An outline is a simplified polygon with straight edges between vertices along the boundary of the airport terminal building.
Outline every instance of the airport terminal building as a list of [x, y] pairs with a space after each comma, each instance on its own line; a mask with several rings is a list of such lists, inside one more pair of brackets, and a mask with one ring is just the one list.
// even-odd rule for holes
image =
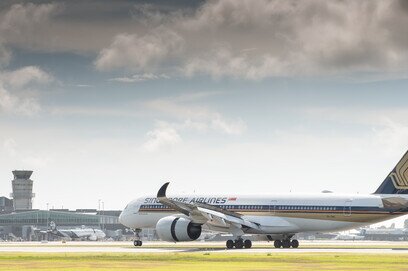
[[12, 186], [13, 192], [10, 194], [12, 199], [5, 197], [0, 197], [0, 238], [4, 240], [16, 239], [27, 240], [41, 240], [47, 238], [41, 233], [48, 229], [51, 221], [61, 228], [84, 227], [98, 228], [104, 230], [108, 236], [117, 234], [126, 228], [118, 222], [118, 218], [120, 214], [121, 210], [111, 210], [83, 209], [70, 210], [66, 209], [60, 209], [42, 210], [32, 209], [32, 199], [35, 195], [32, 192], [33, 186], [33, 182], [30, 178], [33, 172], [24, 170], [13, 170], [14, 179], [12, 181]]

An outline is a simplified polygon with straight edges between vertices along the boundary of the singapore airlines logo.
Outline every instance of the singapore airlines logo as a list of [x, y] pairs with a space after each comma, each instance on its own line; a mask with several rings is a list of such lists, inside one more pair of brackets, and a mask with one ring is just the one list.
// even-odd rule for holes
[[389, 177], [390, 176], [393, 182], [394, 186], [398, 189], [408, 189], [408, 155], [405, 155], [402, 159], [397, 165], [394, 171], [390, 173]]

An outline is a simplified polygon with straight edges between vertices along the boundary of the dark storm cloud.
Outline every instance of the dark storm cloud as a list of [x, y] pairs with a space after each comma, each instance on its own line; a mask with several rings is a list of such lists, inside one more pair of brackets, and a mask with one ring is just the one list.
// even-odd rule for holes
[[78, 2], [64, 1], [25, 3], [9, 2], [1, 5], [0, 29], [2, 48], [16, 47], [47, 52], [66, 51], [80, 53], [90, 53], [96, 55], [95, 66], [99, 71], [122, 70], [130, 73], [161, 73], [191, 76], [202, 74], [218, 77], [234, 77], [252, 79], [261, 79], [265, 77], [347, 73], [357, 71], [382, 72], [404, 72], [408, 66], [408, 27], [407, 4], [403, 1], [327, 1], [319, 0], [299, 1], [267, 0], [251, 1], [247, 0], [201, 1], [114, 1], [87, 1]]

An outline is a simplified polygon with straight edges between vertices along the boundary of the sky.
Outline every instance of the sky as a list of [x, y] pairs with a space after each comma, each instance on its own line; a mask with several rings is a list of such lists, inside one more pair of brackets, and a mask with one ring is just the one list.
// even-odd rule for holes
[[164, 182], [170, 181], [169, 194], [238, 194], [319, 193], [324, 189], [340, 193], [373, 193], [408, 148], [408, 1], [331, 1], [317, 0], [297, 1], [235, 0], [213, 1], [84, 1], [1, 1], [0, 10], [0, 192], [7, 197], [11, 191], [12, 169], [33, 169], [35, 199], [34, 208], [46, 209], [46, 203], [55, 208], [98, 208], [98, 200], [104, 201], [105, 209], [121, 209], [133, 198], [154, 194]]

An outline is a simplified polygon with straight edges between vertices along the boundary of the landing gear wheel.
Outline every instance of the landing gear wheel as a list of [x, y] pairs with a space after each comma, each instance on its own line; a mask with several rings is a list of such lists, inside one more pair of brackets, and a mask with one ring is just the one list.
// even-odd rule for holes
[[280, 240], [275, 240], [274, 243], [274, 247], [277, 248], [281, 248], [282, 246], [282, 241]]
[[249, 249], [250, 248], [252, 247], [252, 244], [251, 240], [245, 240], [244, 243], [244, 247]]
[[142, 241], [138, 240], [134, 240], [133, 244], [135, 245], [133, 246], [142, 246]]
[[142, 241], [140, 241], [140, 237], [139, 233], [141, 232], [141, 229], [133, 229], [134, 234], [135, 238], [134, 236], [135, 239], [133, 243], [134, 245], [135, 246], [142, 246]]
[[244, 245], [242, 239], [239, 239], [235, 241], [235, 248], [240, 249], [242, 249]]
[[291, 242], [291, 243], [292, 248], [298, 248], [299, 246], [299, 241], [295, 239], [294, 238]]
[[283, 248], [290, 248], [291, 246], [291, 241], [289, 240], [283, 240], [282, 243]]
[[234, 246], [234, 241], [232, 240], [228, 240], [227, 239], [226, 244], [227, 249], [232, 249]]

